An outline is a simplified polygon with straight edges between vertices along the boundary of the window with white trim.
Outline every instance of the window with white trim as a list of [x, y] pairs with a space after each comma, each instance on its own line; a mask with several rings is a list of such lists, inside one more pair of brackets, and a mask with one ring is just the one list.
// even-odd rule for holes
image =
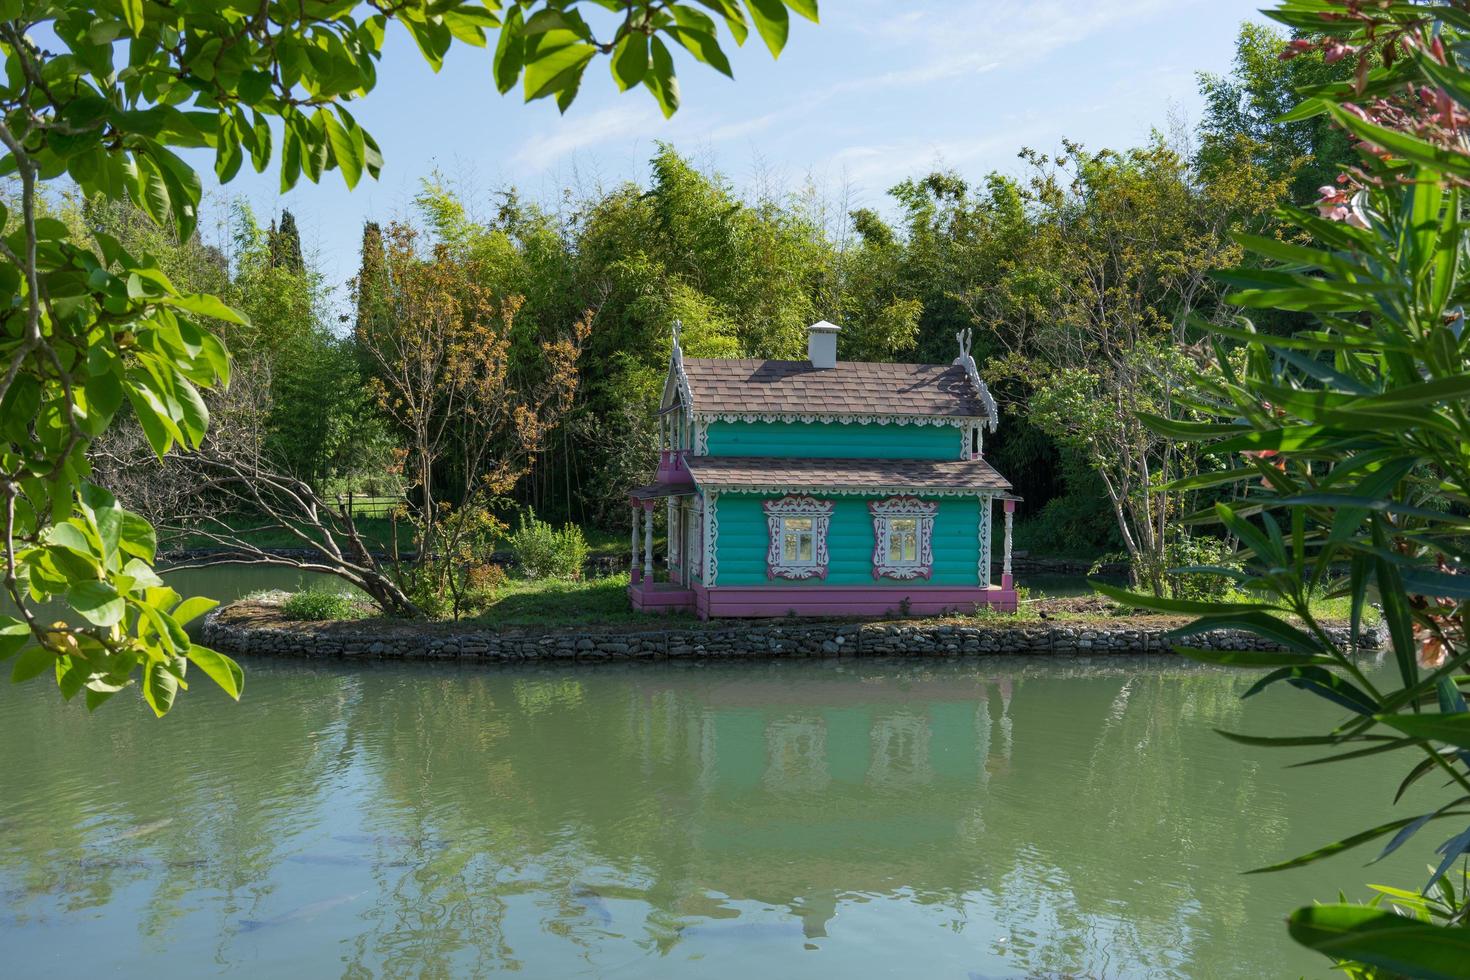
[[828, 564], [826, 537], [833, 504], [810, 497], [793, 495], [774, 500], [768, 500], [763, 505], [768, 521], [769, 544], [767, 557], [768, 577], [794, 579], [825, 578]]
[[921, 500], [911, 496], [899, 496], [871, 502], [869, 507], [874, 527], [873, 577], [898, 579], [931, 578], [933, 565], [932, 533], [934, 517], [938, 509], [937, 502]]
[[919, 519], [914, 517], [888, 518], [888, 538], [887, 563], [894, 566], [919, 564], [918, 544], [919, 530]]
[[779, 533], [781, 542], [781, 564], [791, 567], [816, 565], [814, 519], [810, 517], [780, 517]]

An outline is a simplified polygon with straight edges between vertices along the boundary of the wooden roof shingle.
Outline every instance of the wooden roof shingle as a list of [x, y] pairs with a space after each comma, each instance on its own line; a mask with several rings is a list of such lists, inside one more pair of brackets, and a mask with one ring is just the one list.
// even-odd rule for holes
[[689, 456], [686, 461], [697, 484], [704, 488], [719, 490], [766, 488], [816, 489], [829, 488], [858, 492], [893, 493], [967, 493], [985, 491], [1005, 493], [1012, 485], [984, 460], [864, 459], [829, 459], [705, 456]]
[[988, 419], [987, 406], [968, 378], [965, 368], [958, 365], [929, 365], [841, 361], [833, 368], [817, 369], [808, 361], [688, 358], [682, 360], [696, 414], [780, 414], [918, 416]]

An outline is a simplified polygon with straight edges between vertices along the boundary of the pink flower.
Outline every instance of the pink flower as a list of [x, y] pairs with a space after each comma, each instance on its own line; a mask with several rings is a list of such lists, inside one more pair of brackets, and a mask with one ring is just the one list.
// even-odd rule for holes
[[1288, 43], [1278, 56], [1280, 60], [1289, 60], [1312, 49], [1314, 42], [1304, 39], [1297, 39]]
[[1430, 670], [1436, 669], [1444, 664], [1448, 658], [1448, 649], [1444, 640], [1439, 634], [1424, 629], [1416, 623], [1414, 630], [1418, 644], [1418, 663], [1422, 668]]
[[1327, 63], [1332, 63], [1357, 52], [1357, 48], [1342, 43], [1336, 39], [1328, 42], [1324, 49], [1323, 60]]

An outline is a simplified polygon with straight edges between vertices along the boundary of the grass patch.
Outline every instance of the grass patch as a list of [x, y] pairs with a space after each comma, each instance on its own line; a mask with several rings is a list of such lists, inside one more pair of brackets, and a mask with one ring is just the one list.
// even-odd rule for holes
[[631, 610], [627, 594], [629, 578], [626, 572], [612, 575], [575, 581], [547, 579], [531, 580], [519, 577], [508, 577], [498, 590], [491, 604], [471, 621], [492, 627], [587, 626], [635, 623], [655, 627], [663, 623], [686, 622], [693, 619], [692, 614], [652, 615]]
[[[1340, 596], [1333, 598], [1315, 596], [1310, 601], [1309, 608], [1314, 618], [1319, 622], [1333, 622], [1348, 623], [1351, 618], [1351, 598], [1347, 596]], [[1365, 604], [1361, 620], [1364, 627], [1371, 627], [1377, 625], [1381, 618], [1380, 610], [1372, 604]]]
[[309, 621], [337, 621], [361, 618], [364, 613], [363, 605], [353, 597], [344, 593], [323, 589], [308, 589], [290, 594], [280, 604], [281, 615], [286, 619]]

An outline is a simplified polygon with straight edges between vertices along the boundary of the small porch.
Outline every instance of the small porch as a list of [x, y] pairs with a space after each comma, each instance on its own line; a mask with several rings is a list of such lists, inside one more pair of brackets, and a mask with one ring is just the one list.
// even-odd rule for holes
[[[696, 595], [693, 585], [696, 580], [695, 563], [690, 556], [692, 531], [684, 515], [694, 513], [681, 498], [694, 498], [697, 492], [685, 468], [679, 465], [670, 466], [673, 454], [665, 450], [658, 474], [659, 482], [636, 488], [630, 492], [631, 530], [631, 558], [628, 594], [631, 606], [636, 611], [655, 613], [696, 611]], [[659, 501], [663, 501], [669, 517], [667, 527], [667, 553], [662, 563], [655, 562], [654, 553], [654, 514]]]

